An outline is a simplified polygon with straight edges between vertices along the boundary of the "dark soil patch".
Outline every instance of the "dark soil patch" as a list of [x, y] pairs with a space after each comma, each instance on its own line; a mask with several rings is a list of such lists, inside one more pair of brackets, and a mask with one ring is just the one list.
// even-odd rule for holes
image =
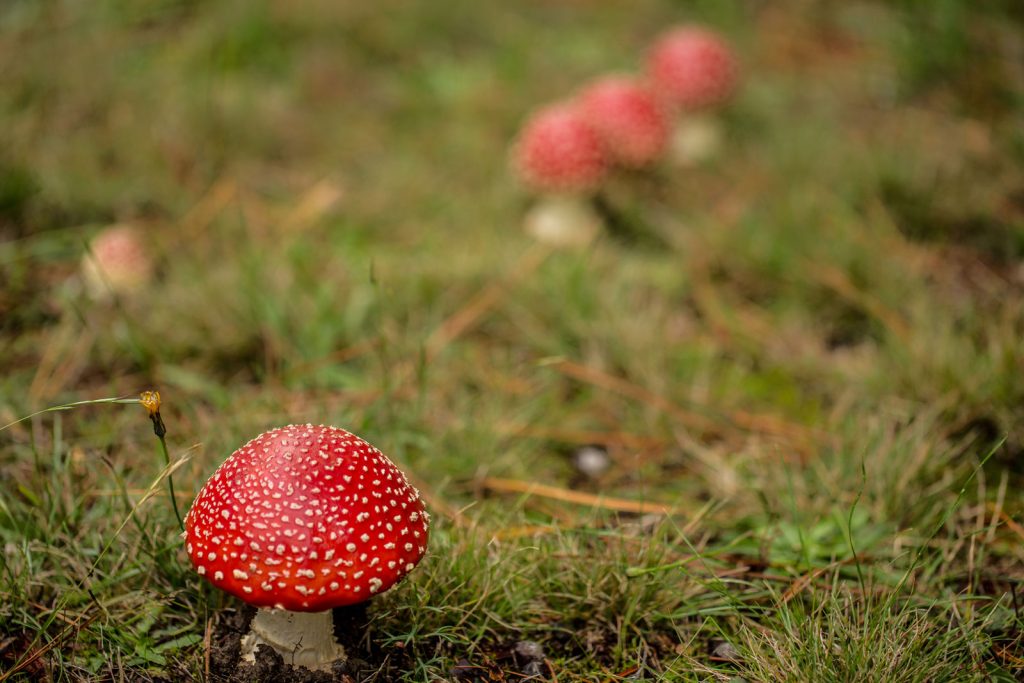
[[0, 628], [0, 672], [6, 672], [12, 676], [17, 670], [23, 672], [35, 679], [41, 679], [45, 677], [45, 658], [38, 649], [38, 644], [34, 650], [32, 633], [24, 632], [16, 632], [8, 634]]
[[398, 677], [406, 663], [404, 654], [396, 649], [386, 651], [374, 646], [367, 632], [367, 617], [365, 604], [351, 607], [335, 609], [333, 615], [336, 639], [348, 652], [348, 660], [335, 666], [332, 672], [314, 672], [302, 667], [293, 667], [286, 663], [281, 655], [266, 647], [258, 647], [255, 664], [240, 663], [241, 639], [248, 631], [256, 610], [247, 606], [239, 610], [225, 610], [216, 617], [210, 644], [209, 667], [211, 680], [233, 683], [360, 683], [374, 681], [389, 681]]

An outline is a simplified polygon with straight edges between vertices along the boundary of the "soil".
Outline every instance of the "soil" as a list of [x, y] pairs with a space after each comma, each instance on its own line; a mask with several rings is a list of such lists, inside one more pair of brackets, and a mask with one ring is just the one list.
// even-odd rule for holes
[[241, 641], [257, 610], [247, 606], [239, 610], [224, 610], [215, 619], [210, 645], [209, 660], [210, 680], [228, 683], [360, 683], [367, 681], [388, 681], [397, 677], [402, 657], [373, 647], [366, 635], [367, 614], [365, 604], [335, 609], [333, 615], [336, 639], [345, 648], [349, 656], [346, 662], [336, 664], [332, 672], [314, 672], [302, 667], [292, 667], [285, 663], [281, 655], [265, 646], [258, 647], [255, 664], [240, 663]]

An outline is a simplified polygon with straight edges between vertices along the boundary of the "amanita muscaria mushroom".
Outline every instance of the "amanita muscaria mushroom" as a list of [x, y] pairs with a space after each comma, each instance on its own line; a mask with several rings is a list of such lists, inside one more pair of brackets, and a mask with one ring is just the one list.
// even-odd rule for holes
[[81, 271], [87, 293], [95, 300], [104, 300], [115, 294], [128, 294], [134, 289], [145, 284], [152, 276], [153, 264], [141, 233], [129, 224], [116, 224], [98, 233], [89, 244], [89, 251], [82, 256]]
[[600, 230], [601, 220], [586, 199], [596, 191], [607, 176], [608, 166], [606, 151], [600, 138], [579, 107], [569, 103], [558, 103], [541, 108], [528, 118], [513, 146], [512, 157], [514, 169], [522, 183], [540, 195], [540, 200], [531, 207], [524, 220], [524, 228], [538, 240], [556, 246], [580, 246], [588, 244]]
[[647, 72], [658, 94], [668, 105], [681, 110], [690, 111], [721, 104], [731, 96], [737, 86], [739, 71], [737, 61], [730, 46], [721, 36], [707, 28], [691, 25], [684, 25], [668, 30], [657, 39], [647, 56]]
[[408, 574], [426, 553], [430, 521], [419, 494], [402, 473], [385, 455], [362, 439], [342, 429], [328, 426], [292, 425], [265, 432], [234, 452], [202, 488], [186, 518], [186, 549], [197, 572], [215, 586], [260, 609], [242, 643], [242, 659], [252, 662], [258, 645], [269, 645], [281, 654], [287, 664], [325, 671], [347, 655], [334, 638], [330, 609], [362, 602], [384, 591]]
[[715, 155], [721, 145], [723, 134], [717, 121], [709, 112], [727, 102], [736, 90], [739, 80], [739, 65], [733, 50], [725, 38], [707, 28], [694, 25], [683, 25], [668, 30], [658, 38], [648, 53], [646, 63], [646, 72], [655, 92], [664, 103], [681, 117], [671, 135], [670, 156], [675, 164], [688, 165], [700, 162]]
[[611, 75], [599, 79], [584, 89], [578, 99], [580, 108], [589, 124], [597, 133], [613, 161], [625, 167], [634, 168], [643, 167], [657, 160], [666, 149], [670, 127], [669, 117], [662, 105], [646, 85], [639, 80], [629, 76]]
[[561, 103], [548, 106], [537, 111], [527, 119], [513, 149], [513, 162], [522, 180], [533, 189], [543, 193], [586, 193], [596, 190], [606, 176], [607, 166], [605, 151], [599, 136], [577, 106]]

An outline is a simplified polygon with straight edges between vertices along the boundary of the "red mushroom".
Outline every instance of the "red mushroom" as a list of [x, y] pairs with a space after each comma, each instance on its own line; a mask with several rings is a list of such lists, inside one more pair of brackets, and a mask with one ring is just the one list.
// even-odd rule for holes
[[578, 106], [562, 103], [542, 108], [527, 120], [512, 150], [513, 165], [522, 182], [541, 195], [524, 216], [524, 229], [541, 242], [558, 247], [586, 246], [600, 230], [602, 221], [585, 197], [595, 192], [604, 180], [608, 170], [605, 150], [597, 133], [589, 124]]
[[607, 169], [605, 152], [598, 136], [577, 107], [565, 104], [555, 104], [539, 110], [528, 119], [513, 149], [513, 163], [522, 180], [533, 189], [543, 193], [585, 193], [595, 190], [604, 179]]
[[409, 484], [404, 474], [376, 448], [345, 430], [328, 426], [292, 425], [265, 432], [233, 453], [202, 488], [186, 518], [186, 549], [197, 572], [217, 587], [259, 608], [250, 632], [243, 640], [243, 658], [254, 662], [256, 646], [269, 645], [283, 655], [286, 662], [314, 670], [328, 670], [334, 662], [345, 660], [345, 651], [334, 639], [330, 609], [362, 602], [384, 591], [408, 574], [425, 554], [430, 520], [417, 490]]
[[666, 149], [670, 126], [669, 119], [660, 103], [651, 91], [637, 80], [627, 76], [607, 76], [593, 83], [582, 92], [579, 98], [579, 106], [587, 121], [598, 134], [607, 151], [614, 161], [624, 166], [632, 168], [642, 167], [656, 160]]
[[714, 156], [720, 148], [723, 135], [719, 122], [707, 113], [710, 109], [727, 101], [737, 87], [739, 70], [737, 60], [727, 42], [716, 33], [703, 27], [688, 25], [670, 29], [656, 41], [647, 56], [647, 74], [658, 97], [682, 116], [676, 123], [671, 134], [669, 158], [675, 164], [685, 166], [696, 164]]
[[738, 65], [732, 51], [724, 39], [712, 31], [698, 26], [681, 26], [664, 33], [655, 43], [647, 56], [647, 72], [657, 92], [670, 106], [686, 111], [710, 107], [726, 101], [734, 91], [738, 80]]
[[134, 289], [146, 283], [152, 275], [153, 264], [141, 234], [134, 227], [124, 224], [118, 224], [107, 228], [96, 235], [90, 243], [88, 252], [82, 258], [81, 271], [87, 293], [94, 299], [101, 300], [107, 299], [114, 294], [128, 294]]

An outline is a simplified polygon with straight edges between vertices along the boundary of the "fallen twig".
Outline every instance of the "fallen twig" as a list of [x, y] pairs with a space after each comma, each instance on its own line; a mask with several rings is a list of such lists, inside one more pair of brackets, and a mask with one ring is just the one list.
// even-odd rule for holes
[[646, 514], [650, 513], [672, 515], [680, 512], [679, 507], [662, 503], [625, 499], [574, 491], [540, 483], [493, 477], [486, 477], [479, 482], [483, 488], [498, 492], [519, 493], [608, 510], [638, 514]]

